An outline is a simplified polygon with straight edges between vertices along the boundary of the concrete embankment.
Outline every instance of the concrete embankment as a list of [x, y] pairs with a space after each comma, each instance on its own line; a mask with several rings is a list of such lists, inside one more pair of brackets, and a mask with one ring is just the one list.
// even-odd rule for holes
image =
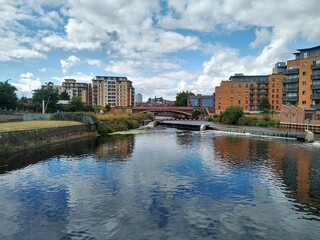
[[9, 154], [7, 153], [16, 152], [22, 150], [30, 149], [42, 146], [53, 144], [58, 142], [67, 141], [83, 137], [97, 135], [96, 131], [91, 127], [87, 124], [78, 124], [80, 125], [68, 126], [54, 127], [34, 129], [25, 130], [13, 131], [0, 132], [0, 155]]

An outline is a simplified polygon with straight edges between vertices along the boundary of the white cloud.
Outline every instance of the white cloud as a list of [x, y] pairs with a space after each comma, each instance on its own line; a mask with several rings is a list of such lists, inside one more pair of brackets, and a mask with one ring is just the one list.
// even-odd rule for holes
[[18, 89], [17, 94], [19, 98], [23, 96], [28, 98], [32, 97], [33, 91], [34, 90], [41, 88], [41, 82], [39, 78], [34, 78], [36, 77], [32, 74], [34, 73], [27, 72], [27, 73], [20, 74], [20, 79], [18, 83], [13, 83], [14, 86]]
[[[133, 84], [150, 92], [150, 95], [162, 93], [169, 96], [183, 88], [191, 91], [208, 93], [213, 91], [215, 85], [237, 72], [248, 74], [263, 74], [270, 73], [274, 62], [283, 61], [291, 57], [292, 48], [297, 40], [320, 41], [320, 5], [317, 0], [310, 0], [302, 4], [297, 0], [271, 0], [267, 2], [259, 0], [226, 0], [222, 1], [202, 0], [169, 0], [165, 1], [127, 0], [108, 1], [104, 0], [87, 1], [67, 0], [50, 0], [18, 1], [0, 0], [0, 39], [0, 62], [14, 61], [24, 63], [28, 59], [36, 59], [38, 64], [48, 56], [55, 55], [61, 65], [63, 74], [74, 74], [67, 72], [82, 61], [74, 55], [88, 54], [84, 62], [91, 66], [90, 71], [94, 67], [105, 70], [106, 74], [114, 73], [138, 80]], [[251, 34], [255, 30], [255, 38], [248, 38], [242, 51], [235, 49], [232, 42], [218, 42], [227, 33], [230, 37], [234, 31], [245, 31], [249, 29]], [[196, 54], [205, 53], [208, 58], [202, 65], [202, 69], [189, 70], [186, 66], [190, 67], [188, 53], [193, 53], [192, 57], [200, 57]], [[252, 55], [245, 54], [245, 50], [251, 50]], [[164, 82], [166, 86], [156, 83], [157, 80]], [[83, 76], [92, 74], [83, 71]], [[51, 72], [53, 67], [46, 65]]]
[[98, 59], [87, 59], [87, 63], [90, 65], [95, 66], [99, 68], [102, 68], [104, 65], [102, 61]]
[[61, 59], [60, 62], [63, 73], [64, 74], [66, 74], [69, 70], [72, 67], [76, 65], [81, 63], [81, 60], [77, 57], [74, 55], [69, 56], [66, 60]]
[[262, 29], [258, 29], [255, 31], [256, 37], [255, 41], [254, 41], [250, 43], [250, 47], [255, 48], [262, 46], [269, 43], [271, 38], [271, 34], [268, 29], [264, 28], [260, 28]]

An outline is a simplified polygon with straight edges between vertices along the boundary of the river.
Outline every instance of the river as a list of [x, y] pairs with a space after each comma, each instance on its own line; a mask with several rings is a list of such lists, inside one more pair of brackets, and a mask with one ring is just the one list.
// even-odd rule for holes
[[319, 239], [320, 233], [320, 142], [303, 143], [290, 140], [259, 137], [210, 131], [200, 132], [161, 128], [157, 128], [145, 134], [82, 139], [71, 143], [51, 146], [0, 158], [0, 239], [188, 239], [284, 239]]

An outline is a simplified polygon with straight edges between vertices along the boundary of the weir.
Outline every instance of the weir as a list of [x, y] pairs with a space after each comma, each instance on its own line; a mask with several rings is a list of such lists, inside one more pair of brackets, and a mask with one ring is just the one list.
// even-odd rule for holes
[[306, 134], [302, 133], [288, 132], [273, 131], [265, 130], [259, 130], [244, 128], [240, 128], [224, 127], [216, 126], [208, 122], [202, 121], [159, 121], [158, 124], [161, 125], [174, 128], [185, 130], [197, 131], [212, 130], [224, 132], [227, 132], [243, 134], [250, 134], [260, 136], [267, 136], [274, 137], [291, 139], [300, 141], [304, 141], [313, 142], [308, 139], [313, 139], [311, 138], [306, 139]]

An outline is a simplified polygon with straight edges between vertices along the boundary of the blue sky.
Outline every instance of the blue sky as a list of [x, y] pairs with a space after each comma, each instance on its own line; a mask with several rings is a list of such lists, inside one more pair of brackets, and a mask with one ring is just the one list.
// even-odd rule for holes
[[155, 96], [173, 100], [178, 92], [186, 90], [199, 94], [213, 94], [215, 86], [235, 73], [254, 74], [270, 74], [275, 63], [293, 58], [292, 53], [297, 49], [320, 45], [320, 3], [316, 0], [310, 0], [302, 4], [297, 0], [268, 0], [116, 0], [45, 0], [23, 1], [0, 0], [0, 35], [1, 39], [0, 50], [0, 59], [1, 81], [8, 80], [18, 88], [18, 95], [31, 97], [33, 90], [50, 81], [60, 85], [65, 78], [73, 78], [80, 82], [90, 82], [95, 75], [125, 76], [132, 81], [137, 93], [142, 93], [145, 99]]

